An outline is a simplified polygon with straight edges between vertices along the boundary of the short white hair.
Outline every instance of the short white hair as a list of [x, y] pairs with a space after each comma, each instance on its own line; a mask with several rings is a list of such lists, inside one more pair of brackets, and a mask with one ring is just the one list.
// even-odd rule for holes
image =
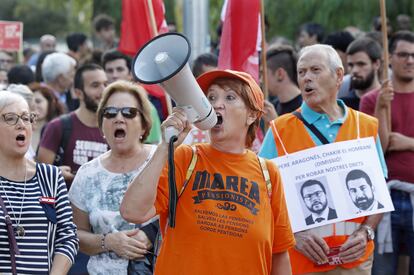
[[18, 94], [19, 95], [25, 99], [29, 106], [31, 106], [33, 102], [33, 93], [28, 87], [28, 86], [21, 84], [10, 84], [7, 89], [9, 91], [14, 94]]
[[321, 52], [325, 54], [327, 58], [328, 63], [330, 70], [334, 73], [339, 68], [344, 69], [341, 58], [340, 57], [336, 51], [332, 46], [323, 44], [316, 44], [308, 46], [307, 46], [301, 49], [298, 55], [298, 62], [301, 58], [301, 57], [307, 53], [312, 52]]
[[76, 66], [76, 60], [66, 54], [62, 53], [54, 53], [47, 55], [42, 65], [42, 75], [45, 82], [48, 83], [55, 81], [59, 75], [63, 74], [67, 74], [70, 70], [72, 66]]
[[0, 111], [1, 111], [6, 107], [14, 103], [21, 101], [22, 101], [26, 103], [28, 102], [20, 94], [11, 92], [12, 91], [3, 90], [5, 91], [0, 91]]
[[56, 37], [50, 34], [45, 34], [43, 35], [42, 35], [40, 39], [40, 43], [44, 42], [48, 40], [56, 42]]

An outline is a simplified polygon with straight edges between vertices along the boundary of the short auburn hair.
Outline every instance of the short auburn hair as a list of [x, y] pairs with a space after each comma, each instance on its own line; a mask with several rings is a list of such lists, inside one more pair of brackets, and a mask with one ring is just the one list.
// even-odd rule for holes
[[102, 131], [103, 116], [103, 112], [105, 108], [110, 97], [118, 93], [126, 93], [130, 94], [137, 100], [138, 104], [139, 113], [142, 121], [142, 125], [144, 129], [144, 133], [142, 137], [143, 142], [147, 138], [150, 132], [152, 126], [151, 113], [151, 104], [148, 99], [147, 94], [144, 88], [134, 83], [127, 81], [121, 80], [117, 80], [109, 85], [104, 89], [102, 97], [97, 110], [98, 118], [98, 126]]

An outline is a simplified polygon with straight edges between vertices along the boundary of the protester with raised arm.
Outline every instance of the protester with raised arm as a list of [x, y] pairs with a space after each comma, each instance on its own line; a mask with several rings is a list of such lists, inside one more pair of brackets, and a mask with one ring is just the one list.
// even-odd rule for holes
[[159, 213], [163, 235], [163, 242], [154, 274], [264, 274], [291, 274], [287, 250], [294, 245], [294, 241], [287, 212], [282, 184], [278, 170], [271, 162], [260, 159], [248, 148], [252, 145], [263, 109], [263, 93], [250, 75], [241, 72], [214, 70], [199, 76], [198, 82], [212, 105], [218, 117], [218, 122], [210, 131], [211, 141], [193, 146], [180, 145], [191, 127], [183, 108], [175, 108], [173, 112], [162, 125], [163, 133], [168, 126], [179, 130], [175, 153], [175, 182], [179, 196], [176, 208], [176, 223], [174, 228], [166, 226], [166, 218], [170, 210], [169, 206], [168, 176], [166, 164], [168, 152], [168, 141], [164, 141], [158, 146], [153, 158], [144, 170], [130, 185], [121, 204], [121, 213], [126, 220], [140, 223]]

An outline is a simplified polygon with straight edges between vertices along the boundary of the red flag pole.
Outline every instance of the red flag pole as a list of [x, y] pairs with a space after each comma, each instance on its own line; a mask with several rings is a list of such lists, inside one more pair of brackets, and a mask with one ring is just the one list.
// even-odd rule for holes
[[[158, 35], [158, 31], [155, 18], [154, 10], [152, 2], [152, 0], [147, 0], [148, 5], [148, 9], [150, 17], [150, 23], [153, 33], [153, 37], [157, 36]], [[172, 112], [172, 106], [171, 99], [168, 93], [165, 93], [167, 108], [168, 114], [171, 114]]]
[[[389, 61], [388, 40], [387, 24], [386, 17], [386, 9], [385, 0], [380, 0], [381, 25], [383, 50], [383, 63], [382, 80], [383, 82], [389, 79], [388, 71], [389, 65]], [[387, 107], [387, 120], [388, 130], [391, 131], [391, 105], [390, 103]]]

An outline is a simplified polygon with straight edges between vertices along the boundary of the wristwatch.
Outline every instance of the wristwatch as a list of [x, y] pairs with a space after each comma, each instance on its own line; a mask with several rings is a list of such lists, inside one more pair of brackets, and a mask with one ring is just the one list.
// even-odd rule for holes
[[375, 232], [371, 226], [364, 224], [362, 224], [360, 228], [361, 228], [365, 230], [366, 230], [367, 234], [368, 241], [369, 240], [374, 240], [375, 236]]

